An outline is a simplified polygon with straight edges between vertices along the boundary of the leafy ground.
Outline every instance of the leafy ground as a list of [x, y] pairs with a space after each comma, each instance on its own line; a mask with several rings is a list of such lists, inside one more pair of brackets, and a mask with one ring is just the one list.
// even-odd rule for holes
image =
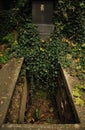
[[[66, 70], [72, 77], [73, 79], [78, 78], [78, 80], [75, 80], [76, 84], [74, 85], [73, 83], [74, 91], [73, 89], [73, 94], [75, 98], [75, 101], [77, 105], [81, 106], [85, 104], [84, 101], [83, 93], [81, 93], [85, 91], [85, 34], [85, 27], [84, 23], [85, 19], [84, 17], [85, 15], [84, 11], [85, 7], [85, 4], [83, 0], [81, 1], [68, 1], [58, 0], [56, 4], [55, 5], [54, 18], [54, 22], [57, 29], [49, 40], [50, 46], [44, 46], [45, 41], [44, 41], [41, 46], [39, 42], [40, 42], [39, 38], [37, 41], [36, 29], [34, 31], [31, 24], [31, 27], [28, 21], [30, 21], [30, 18], [27, 22], [28, 24], [25, 24], [26, 19], [29, 17], [31, 7], [28, 3], [26, 7], [26, 4], [22, 2], [21, 6], [13, 9], [12, 12], [8, 13], [7, 11], [1, 14], [0, 20], [2, 20], [1, 25], [1, 32], [2, 36], [0, 34], [0, 38], [2, 37], [2, 39], [0, 42], [0, 70], [6, 62], [11, 58], [17, 58], [17, 52], [13, 52], [18, 49], [18, 53], [25, 57], [27, 61], [27, 65], [28, 69], [30, 68], [32, 72], [38, 72], [39, 70], [38, 76], [42, 75], [41, 76], [41, 78], [45, 76], [48, 76], [48, 72], [49, 72], [48, 66], [52, 67], [51, 68], [49, 76], [50, 78], [50, 75], [52, 80], [52, 74], [56, 75], [56, 61], [57, 61], [56, 57], [57, 57], [59, 61]], [[10, 117], [14, 112], [15, 117], [13, 117], [13, 119], [12, 123], [16, 123], [15, 118], [17, 121], [17, 115], [19, 107], [15, 111], [16, 105], [17, 107], [20, 101], [20, 92], [17, 88], [15, 95], [13, 99], [13, 108], [10, 112]], [[37, 108], [30, 110], [32, 115], [31, 115], [30, 119], [31, 117], [34, 123], [35, 121], [33, 114], [36, 111], [38, 111], [38, 105]], [[17, 41], [17, 33], [12, 32], [14, 29], [18, 31], [20, 27], [19, 39]], [[63, 36], [62, 36], [60, 41], [57, 36], [57, 39], [56, 37], [56, 33], [61, 34], [62, 31], [63, 32]], [[47, 98], [44, 99], [46, 105], [48, 103], [49, 106], [50, 102]], [[19, 43], [20, 47], [21, 48], [16, 48], [16, 47]], [[34, 44], [35, 42], [37, 46], [38, 44], [38, 49]], [[43, 103], [40, 99], [39, 104]], [[46, 81], [47, 83], [49, 78], [47, 77]], [[46, 112], [49, 110], [44, 108]], [[26, 120], [27, 122], [31, 122], [27, 119]], [[34, 104], [34, 108], [36, 106], [35, 102]], [[51, 113], [47, 116], [50, 117]], [[21, 28], [23, 24], [24, 28]], [[49, 108], [46, 106], [42, 106], [47, 108]], [[43, 118], [46, 120], [45, 116]], [[56, 45], [56, 41], [57, 43], [57, 48]], [[51, 70], [54, 69], [54, 72]], [[37, 124], [40, 121], [38, 120]], [[63, 49], [62, 45], [64, 45]], [[47, 54], [49, 54], [48, 58]], [[54, 118], [53, 115], [52, 118]], [[30, 48], [29, 50], [27, 49]], [[41, 114], [39, 117], [40, 118]]]
[[[81, 97], [82, 97], [82, 92], [80, 91], [85, 90], [85, 65], [84, 66], [85, 62], [84, 61], [85, 59], [84, 58], [85, 57], [84, 54], [85, 52], [84, 52], [84, 49], [85, 49], [85, 43], [82, 44], [81, 46], [78, 43], [75, 43], [70, 40], [64, 37], [62, 38], [62, 44], [64, 44], [67, 47], [62, 49], [65, 49], [65, 50], [61, 50], [62, 48], [60, 48], [60, 45], [58, 47], [61, 50], [60, 54], [62, 53], [62, 51], [66, 53], [63, 53], [63, 54], [66, 54], [62, 56], [62, 55], [60, 55], [60, 59], [59, 59], [63, 67], [66, 69], [66, 71], [68, 72], [68, 74], [70, 74], [74, 79], [76, 76], [78, 82], [76, 82], [76, 85], [74, 86], [73, 94], [75, 98], [75, 102], [76, 102], [76, 104], [83, 104], [83, 100], [81, 100]], [[0, 68], [2, 68], [4, 64], [7, 62], [7, 60], [9, 60], [11, 57], [10, 55], [12, 55], [13, 52], [10, 51], [15, 47], [16, 47], [17, 44], [18, 44], [18, 41], [16, 40], [17, 39], [16, 37], [18, 36], [16, 36], [17, 34], [13, 32], [13, 33], [9, 34], [3, 38], [4, 39], [4, 44], [0, 45]], [[47, 69], [48, 65], [47, 63], [48, 63], [48, 58], [46, 57], [46, 61], [42, 62], [43, 60], [42, 58], [43, 58], [44, 54], [47, 55], [47, 54], [45, 54], [45, 51], [50, 50], [49, 52], [51, 52], [51, 49], [54, 50], [55, 49], [55, 42], [56, 42], [56, 38], [55, 38], [55, 35], [50, 38], [49, 41], [51, 43], [51, 45], [53, 48], [50, 49], [50, 47], [48, 45], [46, 45], [47, 48], [45, 48], [45, 41], [44, 40], [41, 40], [41, 43], [43, 44], [44, 43], [44, 45], [43, 46], [42, 45], [40, 46], [40, 54], [41, 54], [41, 56], [39, 55], [39, 59], [38, 59], [38, 56], [37, 57], [35, 57], [35, 53], [34, 52], [36, 52], [36, 49], [34, 50], [34, 52], [32, 52], [32, 54], [30, 56], [31, 56], [31, 60], [32, 58], [37, 58], [37, 60], [38, 62], [37, 63], [38, 63], [38, 65], [37, 66], [35, 66], [36, 68], [37, 69], [38, 65], [40, 66], [40, 61], [38, 61], [38, 60], [41, 60], [41, 66], [42, 66], [41, 71], [42, 71], [42, 67], [44, 72], [44, 68]], [[53, 55], [53, 50], [51, 55], [53, 55], [52, 58], [53, 59], [54, 56], [56, 57], [56, 55]], [[43, 74], [47, 73], [47, 70], [45, 71], [45, 73], [43, 72]], [[42, 65], [46, 64], [46, 66], [43, 67]], [[14, 57], [14, 54], [12, 58], [17, 58], [17, 57]], [[29, 39], [29, 43], [30, 43], [30, 39]], [[33, 65], [30, 63], [31, 66]], [[5, 43], [8, 42], [8, 44]], [[34, 63], [34, 60], [32, 61]], [[36, 62], [35, 62], [35, 65], [36, 65]], [[23, 49], [25, 49], [24, 47]], [[56, 49], [55, 51], [57, 51]], [[60, 51], [58, 50], [58, 52]], [[52, 46], [53, 43], [53, 46]], [[27, 53], [29, 53], [27, 52]], [[32, 67], [31, 67], [33, 69]], [[34, 69], [35, 70], [35, 68]], [[32, 39], [31, 39], [32, 40]], [[60, 41], [59, 41], [60, 42]], [[39, 43], [40, 44], [40, 43]], [[36, 46], [37, 47], [37, 46]], [[25, 51], [26, 52], [26, 51]], [[16, 52], [15, 52], [16, 53]], [[47, 52], [46, 52], [47, 53]], [[33, 54], [34, 53], [34, 54]], [[49, 54], [50, 55], [50, 54]], [[45, 59], [45, 58], [44, 59]]]
[[25, 119], [26, 121], [26, 123], [30, 123], [41, 124], [47, 124], [51, 123], [49, 124], [53, 123], [51, 124], [56, 123], [60, 123], [60, 121], [58, 117], [58, 114], [56, 109], [53, 105], [52, 102], [48, 96], [47, 92], [39, 91], [37, 89], [37, 91], [33, 97], [32, 100], [32, 104], [28, 106]]
[[[49, 84], [54, 82], [50, 82], [52, 80], [53, 74], [55, 79], [57, 69], [56, 64], [58, 59], [59, 61], [66, 70], [72, 77], [73, 79], [76, 77], [78, 78], [78, 82], [74, 85], [73, 96], [74, 94], [76, 104], [82, 106], [85, 104], [84, 101], [82, 91], [84, 92], [85, 88], [85, 80], [84, 82], [85, 76], [85, 57], [85, 53], [84, 51], [85, 47], [85, 43], [82, 43], [81, 45], [77, 43], [75, 43], [69, 39], [64, 37], [58, 38], [57, 31], [56, 33], [54, 32], [47, 42], [42, 39], [41, 38], [41, 43], [39, 37], [38, 39], [36, 33], [36, 29], [33, 30], [34, 26], [31, 26], [31, 24], [26, 24], [25, 27], [20, 29], [19, 40], [18, 42], [14, 33], [9, 34], [3, 38], [3, 43], [0, 47], [0, 68], [2, 68], [5, 63], [11, 58], [18, 58], [17, 51], [14, 51], [18, 49], [18, 51], [21, 55], [25, 57], [26, 64], [29, 71], [32, 73], [36, 74], [42, 77], [38, 77], [44, 79], [45, 79], [46, 84], [44, 85], [48, 85], [48, 81], [49, 81]], [[59, 120], [57, 119], [55, 119], [55, 112], [53, 107], [49, 99], [48, 100], [46, 95], [44, 95], [42, 99], [38, 96], [42, 96], [37, 93], [33, 99], [33, 106], [30, 107], [28, 111], [27, 109], [26, 116], [27, 114], [25, 121], [28, 123], [42, 123], [47, 122], [45, 123], [59, 122]], [[12, 104], [12, 108], [9, 113], [10, 117], [8, 120], [8, 122], [15, 123], [17, 122], [19, 107], [20, 100], [20, 96], [21, 92], [17, 88], [16, 92], [14, 96]], [[19, 43], [19, 48], [16, 48], [16, 45], [17, 47]], [[31, 32], [31, 37], [28, 38], [28, 35], [29, 37]], [[35, 116], [35, 114], [37, 116], [37, 120]], [[38, 100], [35, 99], [38, 97]], [[49, 78], [52, 79], [50, 81]], [[55, 86], [55, 84], [52, 85]], [[42, 106], [41, 108], [39, 107]], [[48, 76], [49, 73], [49, 77]], [[44, 105], [43, 103], [44, 101]], [[40, 112], [40, 116], [39, 114]]]
[[[54, 106], [52, 105], [52, 101], [50, 99], [47, 94], [47, 92], [37, 91], [32, 99], [32, 104], [28, 104], [28, 106], [26, 110], [25, 122], [23, 122], [28, 124], [30, 123], [35, 124], [33, 123], [38, 124], [43, 124], [60, 123], [60, 119], [59, 121], [57, 114], [58, 115], [56, 110]], [[10, 106], [7, 116], [6, 121], [6, 123], [19, 123], [19, 115], [20, 105], [22, 90], [23, 86], [18, 84], [16, 87], [12, 100]]]
[[66, 64], [69, 68], [68, 69], [69, 73], [73, 76], [77, 76], [78, 78], [83, 80], [84, 82], [85, 78], [85, 57], [84, 59], [85, 55], [85, 51], [84, 53], [85, 45], [85, 43], [81, 44], [76, 43], [64, 37], [62, 39], [62, 43], [65, 44], [69, 45], [68, 46], [69, 52], [67, 52], [66, 58], [68, 62], [64, 64], [62, 64], [66, 66]]

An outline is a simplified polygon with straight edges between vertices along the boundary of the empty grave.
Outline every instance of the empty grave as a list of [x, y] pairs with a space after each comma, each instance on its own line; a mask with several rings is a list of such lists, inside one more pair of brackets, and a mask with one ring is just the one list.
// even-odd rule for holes
[[[18, 78], [15, 89], [14, 90], [13, 95], [11, 98], [10, 104], [4, 120], [0, 127], [1, 130], [6, 130], [12, 129], [17, 130], [19, 127], [19, 129], [24, 128], [29, 129], [27, 128], [34, 129], [39, 129], [37, 128], [43, 129], [41, 128], [51, 130], [53, 129], [56, 130], [56, 128], [59, 129], [61, 128], [62, 129], [68, 130], [68, 126], [70, 130], [76, 128], [74, 129], [84, 130], [85, 127], [83, 119], [79, 113], [79, 111], [77, 115], [77, 112], [73, 101], [69, 89], [69, 87], [66, 76], [63, 72], [62, 68], [60, 68], [60, 74], [58, 78], [56, 80], [58, 84], [59, 88], [57, 88], [56, 95], [51, 96], [51, 98], [48, 94], [48, 91], [41, 92], [43, 91], [40, 90], [36, 91], [34, 98], [35, 100], [34, 99], [35, 104], [37, 103], [36, 107], [34, 109], [34, 113], [32, 117], [32, 121], [30, 117], [29, 120], [28, 122], [27, 120], [27, 114], [28, 116], [30, 112], [28, 111], [33, 111], [30, 109], [34, 106], [31, 105], [31, 100], [33, 103], [33, 96], [31, 99], [30, 90], [31, 86], [30, 85], [29, 80], [26, 75], [20, 82], [19, 78]], [[13, 120], [15, 118], [16, 120], [15, 121], [11, 120], [12, 119], [8, 117], [9, 115], [9, 111], [11, 110], [12, 102], [14, 107], [13, 106], [14, 111], [12, 111], [13, 117], [14, 115]], [[13, 98], [13, 96], [16, 101], [18, 98], [19, 103], [20, 104], [14, 106]], [[37, 110], [39, 111], [38, 115], [38, 119], [34, 118], [34, 115]], [[40, 105], [42, 109], [44, 113], [40, 113], [42, 112], [40, 108], [39, 106], [38, 108], [38, 102], [39, 98], [41, 103]], [[44, 110], [46, 109], [43, 110], [45, 104], [48, 109]], [[14, 108], [18, 108], [16, 112]], [[17, 119], [16, 119], [16, 114], [14, 113], [17, 113]], [[15, 94], [16, 96], [17, 98], [15, 98]], [[42, 98], [43, 96], [44, 98], [44, 99]], [[44, 100], [45, 102], [42, 101]], [[47, 110], [47, 114], [46, 112]], [[52, 117], [51, 115], [52, 113]], [[20, 78], [20, 75], [19, 76]], [[83, 111], [82, 112], [83, 114]], [[84, 114], [83, 115], [84, 117]], [[81, 121], [83, 122], [80, 122]]]
[[31, 95], [31, 86], [29, 82], [29, 80], [27, 76], [25, 76], [23, 82], [21, 83], [18, 81], [12, 98], [10, 104], [4, 123], [9, 124], [44, 124], [42, 125], [49, 124], [76, 124], [80, 123], [80, 121], [76, 110], [70, 93], [67, 85], [64, 80], [65, 80], [63, 77], [62, 69], [60, 69], [60, 74], [57, 78], [56, 81], [58, 85], [58, 87], [56, 91], [56, 94], [52, 95], [49, 95], [48, 90], [43, 91], [38, 89], [37, 88], [34, 95]]

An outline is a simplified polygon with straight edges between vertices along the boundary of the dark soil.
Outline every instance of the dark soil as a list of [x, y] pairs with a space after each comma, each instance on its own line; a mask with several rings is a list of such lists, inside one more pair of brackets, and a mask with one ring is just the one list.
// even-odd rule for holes
[[[55, 107], [50, 99], [50, 98], [47, 93], [47, 92], [40, 91], [38, 90], [32, 98], [33, 99], [30, 99], [28, 104], [27, 105], [25, 117], [25, 122], [22, 123], [25, 123], [30, 124], [28, 123], [35, 124], [51, 124], [60, 123], [60, 120], [59, 122], [57, 111]], [[11, 123], [16, 124], [14, 123], [19, 123], [19, 113], [21, 101], [21, 97], [23, 88], [23, 84], [17, 84], [14, 92], [10, 106], [8, 112], [5, 123]]]
[[51, 101], [49, 96], [48, 96], [47, 92], [42, 91], [38, 90], [37, 91], [33, 97], [32, 96], [32, 100], [31, 104], [28, 104], [28, 105], [25, 118], [25, 122], [27, 123], [44, 124], [42, 123], [46, 124], [51, 123], [49, 124], [53, 123], [51, 124], [56, 123], [60, 123], [60, 122], [57, 115], [57, 111], [55, 107], [53, 105], [52, 101]]
[[[30, 93], [30, 97], [29, 101], [27, 98], [27, 104], [26, 109], [24, 113], [25, 117], [24, 115], [24, 122], [21, 123], [25, 123], [42, 124], [47, 123], [54, 124], [52, 123], [56, 124], [60, 123], [60, 121], [58, 117], [57, 109], [54, 105], [55, 103], [53, 99], [53, 102], [48, 94], [48, 91], [37, 90], [35, 91], [37, 92], [33, 93], [33, 97]], [[19, 121], [21, 105], [23, 88], [24, 87], [23, 84], [24, 84], [22, 78], [19, 78], [15, 87], [15, 88], [12, 99], [11, 100], [10, 104], [6, 118], [5, 123], [16, 123], [16, 124], [20, 123]], [[28, 95], [29, 97], [29, 92]], [[30, 89], [29, 91], [31, 91]]]
[[[36, 90], [36, 92], [32, 95], [28, 93], [28, 97], [27, 102], [25, 114], [24, 118], [24, 122], [21, 123], [30, 124], [54, 124], [71, 123], [76, 123], [75, 117], [73, 112], [71, 111], [73, 110], [69, 104], [68, 97], [67, 97], [64, 89], [62, 85], [61, 90], [59, 87], [59, 92], [57, 89], [58, 94], [56, 99], [48, 94], [48, 91]], [[18, 83], [16, 86], [12, 99], [8, 112], [7, 117], [5, 122], [8, 123], [19, 123], [19, 118], [21, 101], [23, 88], [23, 83]], [[60, 109], [60, 113], [59, 115], [59, 111]]]

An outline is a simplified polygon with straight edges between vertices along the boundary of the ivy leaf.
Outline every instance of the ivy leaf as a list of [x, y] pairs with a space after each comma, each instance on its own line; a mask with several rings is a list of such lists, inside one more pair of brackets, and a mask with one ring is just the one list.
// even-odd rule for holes
[[76, 97], [81, 97], [80, 91], [78, 89], [74, 89], [73, 92], [73, 96]]
[[84, 7], [84, 2], [81, 2], [80, 5], [80, 7]]
[[54, 110], [52, 106], [49, 111], [52, 113]]
[[76, 88], [80, 89], [85, 90], [85, 85], [81, 85], [79, 84], [75, 86]]
[[37, 107], [34, 113], [34, 118], [36, 121], [39, 120], [39, 109]]
[[79, 97], [75, 99], [75, 104], [78, 105], [83, 106], [84, 105], [84, 101], [80, 98]]

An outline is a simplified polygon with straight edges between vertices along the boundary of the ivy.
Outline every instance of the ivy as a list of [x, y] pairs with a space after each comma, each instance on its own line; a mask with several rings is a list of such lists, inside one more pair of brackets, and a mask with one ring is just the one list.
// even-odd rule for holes
[[85, 86], [80, 84], [78, 84], [74, 87], [73, 92], [73, 94], [76, 106], [77, 105], [83, 106], [84, 104], [84, 100], [82, 98], [82, 91], [85, 91]]
[[[69, 38], [74, 41], [79, 42], [77, 43], [85, 42], [85, 36], [84, 38], [85, 32], [85, 14], [84, 11], [85, 13], [84, 9], [85, 11], [85, 6], [84, 6], [85, 4], [84, 0], [79, 1], [77, 0], [73, 0], [71, 1], [67, 0], [63, 1], [65, 0], [57, 0], [59, 1], [55, 2], [54, 19], [54, 23], [60, 31], [60, 33], [62, 33], [65, 37]], [[59, 25], [60, 23], [61, 27], [57, 25]]]
[[41, 39], [40, 38], [37, 30], [37, 26], [36, 26], [33, 24], [27, 22], [19, 29], [18, 36], [18, 48], [16, 49], [17, 51], [18, 56], [21, 57], [23, 56], [25, 59], [24, 64], [25, 62], [25, 69], [27, 70], [30, 83], [31, 83], [31, 87], [33, 91], [32, 92], [36, 89], [36, 86], [39, 89], [45, 90], [49, 89], [49, 92], [54, 93], [56, 88], [57, 88], [57, 84], [56, 80], [59, 74], [60, 61], [61, 62], [63, 58], [64, 53], [65, 54], [66, 53], [61, 50], [68, 48], [62, 44], [61, 35], [59, 38], [59, 34], [58, 36], [57, 32], [55, 36], [55, 30], [54, 32], [51, 36], [47, 42]]

